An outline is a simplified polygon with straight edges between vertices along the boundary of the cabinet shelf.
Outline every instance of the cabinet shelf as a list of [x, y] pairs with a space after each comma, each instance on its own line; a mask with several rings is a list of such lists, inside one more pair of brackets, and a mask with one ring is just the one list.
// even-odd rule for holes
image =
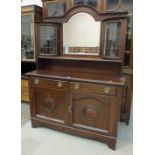
[[51, 60], [49, 59], [60, 60], [68, 60], [83, 61], [91, 61], [106, 62], [111, 62], [122, 63], [122, 60], [117, 60], [111, 59], [113, 60], [107, 59], [103, 59], [98, 57], [96, 58], [91, 58], [93, 57], [90, 58], [86, 57], [88, 58], [80, 57], [76, 57], [62, 56], [52, 56], [54, 57], [50, 56], [52, 57], [46, 56], [38, 56], [38, 59], [47, 59]]

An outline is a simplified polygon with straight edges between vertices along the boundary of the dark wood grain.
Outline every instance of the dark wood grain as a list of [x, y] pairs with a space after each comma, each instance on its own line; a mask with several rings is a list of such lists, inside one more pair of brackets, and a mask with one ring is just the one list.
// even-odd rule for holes
[[[42, 22], [36, 22], [36, 37], [37, 63], [37, 70], [29, 73], [27, 75], [29, 79], [29, 88], [31, 107], [31, 115], [32, 127], [44, 126], [49, 128], [76, 135], [101, 141], [107, 144], [112, 149], [116, 149], [117, 131], [118, 122], [120, 117], [120, 109], [122, 101], [122, 96], [125, 97], [127, 93], [124, 93], [125, 82], [125, 78], [122, 78], [122, 65], [125, 40], [125, 36], [127, 17], [128, 12], [113, 12], [105, 13], [105, 2], [100, 1], [100, 5], [97, 9], [87, 6], [75, 6], [71, 1], [67, 1], [67, 11], [64, 16], [58, 17], [47, 17], [47, 9], [45, 4], [49, 0], [43, 0], [43, 10], [44, 14]], [[63, 53], [63, 23], [68, 21], [71, 17], [80, 12], [84, 12], [89, 14], [93, 17], [95, 21], [102, 21], [100, 43], [101, 41], [101, 50], [98, 56], [83, 56], [81, 55], [77, 56], [69, 55], [65, 56]], [[104, 22], [121, 21], [121, 28], [120, 37], [121, 37], [119, 58], [115, 59], [103, 57], [102, 51], [104, 47], [103, 40], [104, 42]], [[57, 54], [54, 56], [41, 55], [39, 49], [40, 45], [39, 26], [42, 25], [58, 25], [58, 45]]]
[[[59, 81], [62, 82], [62, 85], [58, 85], [58, 80], [53, 79], [51, 75], [50, 79], [43, 77], [45, 78], [34, 77], [29, 73], [30, 94], [31, 98], [31, 106], [32, 126], [36, 127], [44, 125], [44, 122], [48, 122], [45, 125], [52, 128], [56, 129], [61, 126], [60, 130], [66, 132], [70, 132], [75, 135], [77, 134], [81, 136], [88, 137], [103, 141], [108, 144], [110, 148], [115, 149], [116, 143], [117, 130], [117, 126], [119, 115], [120, 104], [121, 92], [121, 86], [117, 86], [117, 92], [116, 90], [116, 86], [108, 86], [100, 85], [89, 83], [84, 82], [80, 83], [80, 87], [76, 87], [77, 83], [68, 81]], [[93, 132], [93, 135], [98, 135], [97, 137], [89, 134]], [[39, 82], [35, 82], [35, 79], [39, 79]], [[108, 91], [104, 88], [110, 88]], [[103, 87], [103, 93], [101, 92]], [[99, 139], [99, 134], [101, 136]], [[83, 136], [83, 132], [85, 133]]]

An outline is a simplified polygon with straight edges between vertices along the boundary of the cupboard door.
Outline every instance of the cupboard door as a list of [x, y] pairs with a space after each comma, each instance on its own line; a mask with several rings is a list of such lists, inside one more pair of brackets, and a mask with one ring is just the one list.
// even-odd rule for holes
[[119, 12], [132, 11], [133, 9], [133, 0], [106, 0], [106, 11]]
[[123, 55], [125, 48], [126, 28], [127, 30], [127, 21], [126, 19], [124, 20], [118, 20], [108, 21], [103, 23], [103, 40], [102, 38], [103, 45], [100, 46], [104, 47], [102, 49], [103, 56], [104, 58], [117, 59], [123, 59]]
[[122, 0], [121, 3], [122, 10], [123, 9], [126, 11], [133, 11], [133, 0]]
[[31, 13], [27, 13], [29, 14], [22, 15], [21, 18], [21, 60], [24, 61], [35, 61], [34, 46], [34, 29], [33, 18], [33, 14]]
[[72, 111], [71, 126], [78, 128], [83, 129], [90, 131], [108, 135], [113, 135], [113, 131], [115, 122], [116, 106], [115, 108], [116, 104], [114, 101], [114, 97], [105, 96], [101, 95], [95, 95], [75, 94], [75, 92], [72, 96], [72, 106], [71, 104]]
[[59, 32], [59, 25], [57, 24], [38, 24], [38, 31], [37, 35], [39, 35], [38, 38], [38, 44], [39, 56], [53, 56], [58, 55], [58, 48]]
[[34, 110], [35, 107], [35, 117], [37, 117], [43, 119], [48, 120], [52, 122], [61, 123], [66, 124], [67, 120], [66, 116], [67, 100], [67, 93], [64, 91], [63, 91], [56, 89], [40, 88], [34, 87], [33, 89], [34, 97], [33, 105], [32, 105]]
[[101, 0], [74, 0], [74, 6], [83, 5], [88, 5], [96, 9], [98, 9], [99, 1]]
[[99, 7], [98, 6], [99, 0], [87, 0], [87, 3], [86, 4], [95, 8]]
[[62, 0], [60, 1], [46, 2], [45, 5], [46, 9], [46, 13], [45, 16], [50, 17], [57, 17], [62, 16], [66, 13], [67, 9], [67, 1], [66, 0]]
[[75, 6], [78, 5], [84, 5], [85, 4], [85, 0], [74, 0], [74, 4]]

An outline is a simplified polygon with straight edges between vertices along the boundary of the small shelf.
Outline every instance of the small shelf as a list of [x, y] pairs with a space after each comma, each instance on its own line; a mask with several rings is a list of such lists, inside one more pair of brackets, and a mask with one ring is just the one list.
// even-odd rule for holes
[[38, 59], [47, 59], [51, 60], [49, 59], [60, 60], [68, 60], [83, 61], [91, 61], [106, 62], [115, 62], [122, 63], [122, 60], [121, 60], [117, 59], [119, 60], [109, 59], [105, 59], [98, 57], [91, 58], [93, 57], [89, 58], [77, 57], [61, 56], [55, 56], [51, 57], [47, 56], [38, 56]]

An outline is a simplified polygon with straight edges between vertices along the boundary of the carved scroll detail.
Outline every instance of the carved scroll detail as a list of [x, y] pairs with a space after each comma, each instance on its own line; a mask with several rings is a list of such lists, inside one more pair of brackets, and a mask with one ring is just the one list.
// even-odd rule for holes
[[46, 112], [50, 112], [49, 113], [55, 110], [56, 106], [56, 104], [54, 100], [50, 97], [46, 97], [45, 100], [45, 105], [44, 103]]
[[98, 117], [99, 114], [95, 106], [89, 105], [87, 106], [83, 109], [83, 113], [86, 119], [90, 121], [95, 121]]

